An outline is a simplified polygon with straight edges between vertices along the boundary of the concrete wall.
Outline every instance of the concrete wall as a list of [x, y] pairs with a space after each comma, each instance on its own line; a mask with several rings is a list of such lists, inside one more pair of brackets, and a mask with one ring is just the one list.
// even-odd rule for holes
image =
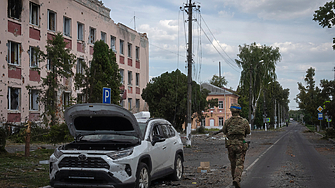
[[[63, 32], [64, 26], [64, 18], [70, 19], [70, 29], [69, 36], [64, 36], [65, 41], [69, 43], [67, 47], [78, 58], [84, 59], [87, 64], [92, 60], [93, 46], [90, 42], [89, 32], [91, 27], [95, 29], [95, 41], [101, 40], [101, 32], [106, 33], [106, 43], [111, 47], [111, 36], [116, 37], [116, 60], [119, 65], [119, 68], [124, 70], [124, 88], [128, 90], [123, 106], [137, 112], [136, 106], [136, 99], [140, 99], [140, 107], [138, 111], [147, 110], [147, 106], [140, 96], [142, 92], [149, 80], [149, 48], [148, 39], [146, 34], [139, 33], [122, 24], [117, 24], [109, 17], [110, 9], [104, 6], [100, 1], [94, 0], [59, 0], [55, 1], [45, 0], [15, 0], [22, 3], [22, 12], [18, 19], [8, 16], [8, 0], [0, 0], [1, 5], [0, 10], [1, 19], [0, 48], [0, 121], [22, 122], [28, 120], [39, 120], [38, 116], [43, 112], [43, 106], [39, 105], [39, 110], [29, 110], [29, 94], [26, 85], [39, 86], [41, 83], [41, 77], [46, 77], [47, 72], [46, 67], [47, 62], [39, 62], [39, 67], [42, 68], [40, 74], [29, 67], [29, 47], [33, 46], [45, 51], [46, 41], [58, 32]], [[19, 52], [20, 56], [20, 63], [12, 65], [7, 62], [8, 56], [8, 47], [10, 42], [12, 42], [20, 44]], [[8, 110], [8, 88], [17, 88], [21, 90], [19, 97], [19, 108], [16, 110]], [[29, 20], [30, 14], [30, 9], [29, 7], [31, 2], [39, 7], [38, 18], [38, 25], [31, 24]], [[66, 86], [66, 90], [71, 93], [72, 97], [76, 98], [79, 91], [75, 91], [73, 79], [62, 79], [61, 82]], [[48, 30], [48, 11], [56, 12], [56, 30], [52, 31]], [[83, 36], [83, 40], [78, 40], [77, 27], [78, 22], [84, 25]], [[124, 55], [120, 54], [120, 40], [124, 40]], [[131, 58], [128, 57], [127, 43], [132, 44]], [[62, 104], [62, 95], [64, 91], [58, 91], [58, 102]], [[139, 46], [139, 60], [135, 59], [135, 48]], [[133, 79], [128, 86], [128, 71], [131, 71]], [[140, 81], [138, 85], [135, 84], [137, 72], [140, 76]], [[128, 99], [132, 98], [132, 105], [128, 106]], [[72, 72], [76, 73], [76, 67], [75, 65]], [[122, 58], [124, 63], [119, 62]]]

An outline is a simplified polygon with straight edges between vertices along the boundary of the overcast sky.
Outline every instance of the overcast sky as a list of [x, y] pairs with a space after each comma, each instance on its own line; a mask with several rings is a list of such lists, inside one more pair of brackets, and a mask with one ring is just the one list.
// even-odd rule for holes
[[[297, 82], [304, 82], [306, 71], [309, 67], [316, 68], [315, 80], [318, 87], [321, 79], [334, 80], [335, 53], [332, 49], [332, 41], [335, 33], [334, 29], [323, 28], [316, 22], [312, 20], [314, 11], [325, 4], [327, 0], [196, 0], [196, 4], [201, 6], [200, 11], [194, 12], [193, 31], [193, 50], [194, 58], [193, 79], [199, 83], [208, 82], [214, 74], [219, 75], [219, 62], [221, 62], [221, 74], [228, 80], [228, 88], [236, 89], [239, 83], [241, 69], [236, 66], [235, 60], [239, 51], [239, 45], [255, 43], [263, 45], [279, 47], [282, 58], [276, 67], [277, 79], [284, 89], [290, 88], [290, 109], [297, 110], [297, 105], [294, 99], [298, 93]], [[186, 12], [180, 10], [187, 2], [183, 0], [103, 0], [105, 6], [111, 9], [111, 18], [117, 23], [122, 23], [142, 33], [147, 33], [150, 45], [149, 58], [149, 70], [150, 78], [179, 69], [187, 75], [186, 62], [186, 39], [185, 28], [187, 24], [183, 20], [187, 18]]]

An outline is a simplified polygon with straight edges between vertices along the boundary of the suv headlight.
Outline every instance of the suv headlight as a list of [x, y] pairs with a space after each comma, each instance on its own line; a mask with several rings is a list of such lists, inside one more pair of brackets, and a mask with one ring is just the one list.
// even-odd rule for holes
[[124, 150], [120, 151], [116, 151], [111, 153], [109, 153], [106, 155], [108, 156], [114, 160], [120, 159], [121, 158], [126, 157], [132, 154], [133, 152], [133, 148]]
[[60, 151], [58, 146], [56, 149], [55, 147], [54, 154], [54, 155], [57, 159], [63, 155], [63, 152]]

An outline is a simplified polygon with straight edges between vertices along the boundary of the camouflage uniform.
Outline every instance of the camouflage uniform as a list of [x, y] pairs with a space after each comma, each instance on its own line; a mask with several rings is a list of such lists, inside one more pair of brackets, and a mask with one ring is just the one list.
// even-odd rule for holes
[[245, 138], [247, 134], [250, 134], [250, 129], [248, 121], [244, 118], [240, 117], [239, 114], [241, 108], [239, 104], [232, 104], [231, 109], [233, 116], [227, 120], [225, 122], [222, 129], [219, 131], [224, 133], [227, 137], [226, 142], [226, 147], [228, 150], [228, 157], [231, 163], [231, 172], [233, 180], [234, 187], [240, 187], [241, 176], [244, 168], [244, 163], [246, 152], [248, 148], [248, 143], [245, 142]]

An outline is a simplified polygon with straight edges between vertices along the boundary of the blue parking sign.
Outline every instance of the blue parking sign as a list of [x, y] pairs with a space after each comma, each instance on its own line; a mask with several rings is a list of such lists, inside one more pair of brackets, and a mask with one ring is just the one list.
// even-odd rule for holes
[[323, 114], [322, 113], [318, 113], [318, 120], [323, 120]]
[[103, 94], [102, 92], [103, 98], [103, 99], [102, 103], [106, 103], [110, 104], [111, 102], [111, 88], [105, 88], [104, 86], [103, 90]]

